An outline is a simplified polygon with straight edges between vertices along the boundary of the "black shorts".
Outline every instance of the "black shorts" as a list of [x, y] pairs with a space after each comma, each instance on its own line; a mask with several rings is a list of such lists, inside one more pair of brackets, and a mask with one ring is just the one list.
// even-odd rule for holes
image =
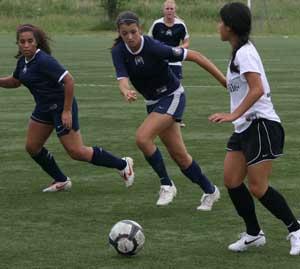
[[[71, 129], [66, 129], [63, 125], [61, 117], [62, 111], [63, 113], [63, 107], [59, 107], [59, 106], [55, 104], [50, 107], [48, 111], [46, 111], [42, 109], [37, 105], [32, 113], [31, 118], [31, 119], [35, 121], [43, 124], [52, 125], [55, 127], [57, 136], [60, 137], [69, 133]], [[73, 99], [72, 108], [72, 128], [75, 132], [79, 130], [78, 109], [77, 103], [75, 98]]]
[[283, 126], [278, 122], [273, 121], [265, 119], [258, 119], [253, 121], [247, 129], [241, 133], [233, 133], [229, 140], [227, 144], [227, 151], [242, 151], [245, 155], [248, 166], [258, 163], [265, 160], [271, 160], [283, 155], [284, 139], [285, 136]]

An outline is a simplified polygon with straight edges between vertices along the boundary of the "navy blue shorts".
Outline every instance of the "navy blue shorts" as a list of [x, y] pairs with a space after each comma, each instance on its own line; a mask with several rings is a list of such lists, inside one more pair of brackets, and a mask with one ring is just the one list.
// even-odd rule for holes
[[[40, 106], [36, 106], [33, 112], [32, 111], [31, 119], [35, 121], [43, 124], [52, 125], [55, 127], [57, 136], [60, 137], [69, 133], [71, 129], [66, 129], [63, 125], [61, 117], [63, 111], [63, 107], [59, 108], [58, 105], [54, 104], [50, 106], [48, 111], [43, 110], [38, 107]], [[79, 130], [78, 109], [77, 102], [75, 98], [73, 99], [72, 108], [72, 128], [75, 132]]]
[[161, 98], [154, 104], [148, 105], [146, 106], [147, 110], [148, 115], [152, 112], [156, 112], [162, 114], [168, 114], [172, 116], [175, 120], [177, 122], [181, 122], [185, 107], [186, 100], [185, 95], [183, 88], [179, 88], [179, 90], [177, 90], [173, 93], [171, 95], [165, 96]]
[[271, 160], [283, 155], [284, 141], [285, 136], [283, 126], [278, 122], [273, 121], [265, 119], [258, 119], [253, 121], [251, 125], [247, 129], [241, 133], [233, 133], [229, 140], [227, 144], [227, 151], [241, 151], [244, 153], [248, 166], [267, 160]]
[[182, 80], [183, 79], [182, 66], [178, 65], [169, 65], [169, 66], [176, 77], [180, 80]]

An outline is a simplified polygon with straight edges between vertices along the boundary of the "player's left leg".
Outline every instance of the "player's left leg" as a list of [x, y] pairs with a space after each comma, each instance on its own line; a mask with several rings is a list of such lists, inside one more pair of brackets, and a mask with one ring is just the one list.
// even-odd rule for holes
[[298, 222], [287, 203], [285, 199], [281, 194], [268, 184], [268, 178], [271, 173], [272, 169], [272, 162], [270, 159], [269, 161], [265, 161], [252, 165], [248, 167], [248, 174], [249, 188], [251, 192], [263, 205], [266, 208], [276, 217], [282, 221], [286, 226], [289, 232], [289, 237], [291, 244], [290, 255], [300, 255], [300, 226]]
[[220, 197], [220, 193], [217, 187], [213, 184], [210, 181], [202, 171], [200, 167], [196, 161], [192, 159], [191, 155], [188, 152], [184, 143], [181, 132], [180, 128], [176, 122], [159, 134], [160, 138], [166, 147], [170, 155], [180, 168], [183, 174], [187, 177], [194, 183], [198, 184], [204, 192], [202, 197], [200, 206], [198, 206], [198, 210], [208, 211], [212, 209], [213, 203], [217, 201]]
[[39, 115], [33, 113], [32, 119], [30, 119], [28, 126], [27, 136], [26, 143], [26, 150], [32, 158], [53, 180], [50, 186], [44, 189], [43, 192], [51, 192], [69, 189], [71, 188], [71, 182], [69, 178], [63, 173], [57, 164], [53, 156], [44, 146], [44, 145], [51, 134], [53, 130], [53, 125], [50, 123], [43, 122], [35, 116], [40, 116], [40, 119], [44, 115], [40, 113]]
[[133, 161], [130, 157], [121, 158], [117, 157], [109, 152], [100, 147], [95, 146], [91, 147], [85, 146], [83, 143], [82, 137], [79, 130], [78, 131], [70, 130], [69, 133], [63, 135], [59, 137], [60, 141], [71, 158], [75, 160], [88, 162], [98, 166], [102, 166], [110, 168], [115, 168], [119, 170], [120, 174], [123, 178], [127, 187], [131, 186], [134, 180]]

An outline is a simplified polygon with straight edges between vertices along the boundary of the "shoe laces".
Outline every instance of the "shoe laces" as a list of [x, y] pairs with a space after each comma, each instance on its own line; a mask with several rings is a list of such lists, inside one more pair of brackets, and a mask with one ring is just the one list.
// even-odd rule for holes
[[242, 239], [247, 236], [247, 233], [245, 232], [243, 232], [239, 234], [238, 237], [240, 239]]
[[[251, 236], [249, 235], [245, 232], [243, 232], [239, 234], [238, 237], [239, 239], [243, 239], [248, 236]], [[259, 234], [253, 237], [264, 237], [265, 236], [263, 232], [261, 231], [258, 233]]]
[[168, 187], [170, 186], [161, 186], [159, 193], [160, 198], [161, 197], [165, 197], [169, 192], [170, 194], [171, 188]]
[[211, 206], [211, 205], [213, 201], [213, 199], [212, 194], [203, 194], [201, 198], [201, 204], [209, 206]]
[[300, 230], [297, 231], [289, 233], [287, 237], [285, 238], [288, 240], [295, 241], [299, 240], [300, 243], [300, 232], [299, 232]]

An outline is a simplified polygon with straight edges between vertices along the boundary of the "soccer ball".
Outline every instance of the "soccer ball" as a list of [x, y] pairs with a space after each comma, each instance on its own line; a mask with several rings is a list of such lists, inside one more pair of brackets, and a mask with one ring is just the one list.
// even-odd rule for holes
[[118, 253], [126, 256], [130, 256], [134, 255], [140, 251], [143, 247], [145, 240], [145, 238], [142, 227], [136, 222], [131, 220], [121, 220], [114, 225], [111, 230], [109, 234], [109, 243], [115, 248]]

